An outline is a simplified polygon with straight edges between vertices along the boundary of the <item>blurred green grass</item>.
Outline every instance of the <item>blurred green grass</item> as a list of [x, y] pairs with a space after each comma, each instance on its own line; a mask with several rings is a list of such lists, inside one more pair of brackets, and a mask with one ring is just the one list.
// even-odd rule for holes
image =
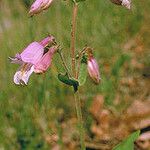
[[[0, 3], [0, 64], [1, 67], [0, 72], [0, 104], [1, 108], [0, 113], [0, 148], [11, 149], [32, 149], [49, 149], [42, 137], [42, 132], [40, 126], [37, 122], [38, 119], [44, 118], [46, 125], [52, 122], [57, 126], [57, 121], [60, 117], [59, 110], [63, 109], [65, 115], [64, 116], [66, 120], [75, 115], [74, 111], [72, 111], [74, 107], [74, 103], [72, 99], [72, 90], [60, 83], [57, 79], [57, 75], [58, 71], [63, 72], [58, 56], [55, 56], [52, 68], [43, 76], [33, 75], [31, 76], [28, 87], [18, 87], [13, 84], [13, 76], [18, 67], [9, 63], [8, 58], [9, 56], [13, 56], [20, 51], [33, 40], [39, 41], [42, 38], [49, 34], [54, 35], [63, 48], [65, 53], [65, 58], [68, 59], [70, 55], [69, 49], [70, 45], [71, 15], [71, 5], [67, 2], [56, 0], [48, 10], [32, 19], [28, 17], [28, 10], [25, 6], [22, 1], [6, 0], [2, 0]], [[149, 34], [147, 32], [141, 33], [143, 26], [147, 29], [149, 9], [150, 1], [145, 0], [141, 1], [133, 0], [133, 10], [129, 11], [120, 7], [114, 5], [107, 0], [87, 0], [87, 2], [83, 2], [79, 7], [77, 37], [77, 50], [81, 50], [86, 45], [93, 47], [95, 55], [99, 63], [102, 77], [102, 81], [101, 85], [97, 86], [91, 84], [91, 81], [87, 81], [86, 85], [80, 89], [84, 105], [84, 114], [88, 115], [88, 110], [94, 96], [98, 94], [104, 94], [106, 105], [113, 105], [113, 101], [118, 90], [118, 84], [120, 77], [124, 77], [123, 65], [126, 61], [130, 67], [130, 58], [131, 60], [133, 52], [126, 53], [122, 47], [131, 39], [140, 33], [144, 42], [143, 44], [145, 49], [150, 48], [150, 44], [148, 38]], [[149, 55], [145, 55], [141, 57], [142, 63], [149, 64]], [[44, 131], [51, 134], [53, 133], [53, 129], [45, 126]], [[105, 66], [107, 63], [110, 67], [110, 73], [105, 72]], [[132, 75], [133, 70], [130, 68], [127, 73]], [[89, 125], [91, 121], [89, 114], [89, 121], [85, 122]], [[71, 63], [69, 59], [68, 64]]]

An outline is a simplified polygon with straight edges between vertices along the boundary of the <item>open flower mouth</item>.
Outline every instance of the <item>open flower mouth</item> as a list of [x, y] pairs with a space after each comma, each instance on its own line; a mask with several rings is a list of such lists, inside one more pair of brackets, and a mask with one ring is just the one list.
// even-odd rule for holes
[[16, 56], [14, 57], [9, 57], [11, 63], [18, 64], [20, 65], [20, 67], [14, 76], [14, 83], [18, 85], [27, 85], [29, 78], [33, 72], [37, 74], [41, 74], [46, 72], [51, 65], [52, 59], [53, 56], [57, 49], [57, 46], [53, 46], [55, 43], [56, 45], [55, 38], [52, 36], [48, 36], [48, 37], [39, 42], [33, 42], [26, 47], [21, 54], [16, 54]]

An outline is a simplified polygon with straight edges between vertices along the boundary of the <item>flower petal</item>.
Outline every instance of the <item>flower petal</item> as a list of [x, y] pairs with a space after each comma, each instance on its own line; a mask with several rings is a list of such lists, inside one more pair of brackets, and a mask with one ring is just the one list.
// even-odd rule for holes
[[34, 68], [34, 72], [37, 73], [44, 73], [46, 71], [48, 71], [46, 70], [50, 67], [52, 60], [52, 58], [57, 49], [58, 48], [54, 46], [50, 48], [48, 52], [44, 54], [40, 61], [36, 64], [35, 64]]
[[20, 54], [22, 61], [26, 63], [30, 63], [34, 65], [35, 64], [40, 60], [43, 55], [44, 51], [44, 47], [40, 44], [38, 42], [34, 42], [32, 43]]
[[14, 83], [18, 85], [27, 85], [30, 75], [33, 73], [34, 69], [34, 67], [28, 64], [23, 64], [25, 65], [22, 65], [20, 69], [15, 73], [14, 78]]
[[56, 39], [52, 36], [49, 36], [45, 38], [41, 41], [38, 43], [40, 44], [44, 47], [45, 47], [49, 44], [53, 43], [55, 40]]
[[29, 12], [29, 15], [32, 16], [39, 13], [48, 8], [51, 4], [53, 0], [36, 0], [32, 5]]
[[92, 57], [92, 59], [91, 57], [88, 61], [88, 65], [87, 63], [88, 67], [86, 68], [88, 68], [88, 72], [90, 76], [93, 80], [94, 82], [98, 84], [100, 82], [100, 78], [99, 67], [96, 60]]
[[41, 12], [41, 7], [43, 4], [43, 0], [36, 0], [31, 6], [29, 13], [30, 17], [31, 16], [35, 14], [37, 14]]

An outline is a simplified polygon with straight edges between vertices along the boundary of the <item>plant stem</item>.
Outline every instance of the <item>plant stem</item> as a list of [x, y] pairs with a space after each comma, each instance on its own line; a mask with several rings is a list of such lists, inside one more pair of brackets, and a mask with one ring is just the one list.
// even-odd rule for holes
[[57, 51], [60, 56], [61, 59], [63, 64], [64, 68], [68, 74], [70, 78], [71, 76], [71, 75], [67, 66], [63, 55], [60, 49], [57, 50], [59, 51]]
[[77, 3], [74, 2], [73, 10], [72, 19], [72, 24], [71, 39], [71, 51], [72, 65], [72, 71], [74, 78], [76, 74], [76, 69], [75, 64], [76, 66], [75, 57], [75, 41], [76, 37], [75, 39], [76, 35], [76, 23], [77, 17], [78, 7]]
[[[72, 69], [73, 77], [77, 78], [76, 77], [76, 68], [75, 53], [75, 48], [76, 32], [76, 25], [77, 15], [78, 9], [78, 5], [75, 1], [74, 3], [73, 9], [72, 20], [72, 24], [71, 39], [71, 51], [72, 65]], [[75, 94], [74, 92], [74, 98], [75, 102], [76, 110], [78, 121], [79, 132], [80, 138], [81, 150], [85, 150], [85, 145], [84, 130], [82, 118], [81, 104], [79, 95], [78, 90]]]
[[84, 139], [85, 141], [84, 130], [83, 123], [82, 114], [81, 107], [81, 103], [78, 91], [77, 93], [74, 94], [74, 97], [76, 109], [78, 121], [78, 123], [80, 138], [81, 150], [85, 150], [85, 142]]

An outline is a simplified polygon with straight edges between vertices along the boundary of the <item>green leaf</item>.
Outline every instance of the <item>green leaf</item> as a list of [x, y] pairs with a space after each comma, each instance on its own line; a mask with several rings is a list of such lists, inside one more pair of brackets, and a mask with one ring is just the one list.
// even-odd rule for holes
[[81, 63], [80, 67], [79, 78], [78, 79], [80, 87], [81, 86], [85, 84], [87, 76], [87, 64], [83, 63]]
[[112, 149], [115, 150], [134, 150], [134, 143], [139, 136], [140, 135], [140, 131], [137, 131], [132, 134], [125, 140], [123, 142], [119, 144], [114, 148]]
[[70, 86], [73, 86], [74, 90], [75, 93], [78, 89], [79, 83], [76, 79], [72, 78], [69, 77], [67, 73], [65, 75], [61, 74], [58, 74], [58, 79], [63, 83]]

